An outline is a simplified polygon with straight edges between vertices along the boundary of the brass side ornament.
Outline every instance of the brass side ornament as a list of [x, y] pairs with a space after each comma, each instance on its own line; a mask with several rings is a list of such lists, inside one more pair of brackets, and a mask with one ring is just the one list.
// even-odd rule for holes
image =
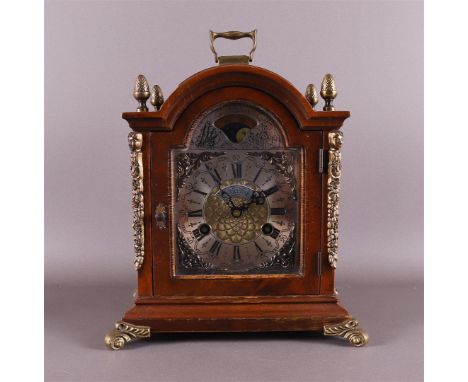
[[337, 90], [335, 80], [332, 74], [326, 74], [322, 81], [320, 94], [325, 101], [325, 104], [322, 111], [334, 111], [335, 109], [333, 105], [333, 101], [337, 95]]
[[308, 84], [305, 93], [305, 97], [307, 100], [311, 105], [314, 110], [315, 110], [315, 106], [316, 106], [319, 100], [317, 91], [314, 85], [312, 84]]
[[147, 99], [150, 97], [150, 93], [149, 86], [147, 80], [144, 75], [140, 74], [136, 79], [133, 93], [134, 98], [139, 102], [139, 105], [137, 109], [138, 112], [144, 112], [148, 111], [146, 104]]
[[152, 89], [151, 94], [150, 102], [153, 106], [155, 111], [158, 111], [161, 107], [164, 102], [164, 98], [161, 87], [158, 85], [154, 85]]
[[144, 326], [139, 326], [135, 325], [122, 321], [117, 321], [115, 325], [115, 329], [106, 334], [104, 341], [107, 347], [113, 350], [118, 350], [128, 343], [144, 338], [148, 338], [151, 336], [150, 327]]
[[369, 337], [367, 333], [362, 330], [359, 326], [357, 320], [351, 319], [337, 324], [328, 324], [323, 326], [323, 332], [325, 336], [334, 336], [343, 338], [349, 341], [353, 346], [360, 347], [365, 345], [368, 343]]
[[328, 260], [332, 268], [336, 268], [338, 257], [338, 234], [339, 212], [339, 208], [341, 168], [341, 154], [340, 149], [342, 145], [343, 135], [341, 131], [335, 130], [328, 133], [329, 145], [328, 173], [327, 186], [327, 238]]
[[134, 250], [135, 254], [134, 263], [135, 270], [139, 270], [143, 264], [144, 258], [144, 207], [143, 184], [143, 164], [142, 149], [143, 139], [141, 133], [138, 133], [131, 131], [128, 136], [128, 142], [131, 153], [131, 165], [132, 187], [133, 226], [134, 234]]

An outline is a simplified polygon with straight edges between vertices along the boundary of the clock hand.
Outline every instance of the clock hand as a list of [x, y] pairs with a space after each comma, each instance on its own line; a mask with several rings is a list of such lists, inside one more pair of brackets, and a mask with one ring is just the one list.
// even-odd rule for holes
[[[223, 199], [231, 209], [231, 210], [236, 208], [236, 207], [233, 202], [230, 195], [224, 191], [224, 189], [221, 190], [221, 194], [223, 197]], [[224, 197], [224, 196], [227, 197], [227, 201]]]
[[248, 206], [253, 202], [251, 198], [251, 202], [250, 200], [248, 204], [243, 203], [241, 206], [237, 206], [233, 201], [230, 195], [222, 189], [221, 192], [220, 192], [223, 198], [222, 198], [226, 203], [230, 209], [231, 215], [236, 218], [242, 217], [241, 216], [243, 211], [248, 209]]
[[249, 201], [247, 202], [243, 202], [241, 206], [239, 207], [242, 211], [247, 210], [251, 204], [255, 203], [258, 205], [262, 205], [264, 202], [264, 196], [256, 191], [254, 192], [253, 192]]
[[249, 202], [242, 202], [242, 205], [238, 207], [240, 210], [245, 211], [243, 210], [248, 210], [249, 206], [255, 201], [251, 199]]
[[221, 194], [224, 200], [230, 209], [233, 217], [239, 218], [242, 214], [242, 212], [248, 210], [249, 206], [254, 203], [258, 205], [264, 204], [265, 198], [263, 194], [256, 191], [253, 192], [248, 202], [244, 202], [239, 206], [235, 205], [231, 197], [228, 193], [221, 189]]

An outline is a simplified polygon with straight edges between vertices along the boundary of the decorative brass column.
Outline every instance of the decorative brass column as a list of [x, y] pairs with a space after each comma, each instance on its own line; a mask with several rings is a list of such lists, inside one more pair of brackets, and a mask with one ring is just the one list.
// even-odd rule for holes
[[340, 186], [341, 170], [341, 154], [340, 149], [342, 145], [343, 135], [341, 131], [335, 130], [328, 133], [329, 145], [328, 174], [327, 187], [328, 191], [327, 198], [327, 215], [328, 219], [327, 224], [327, 240], [328, 258], [330, 265], [335, 269], [337, 265], [338, 255], [338, 233], [339, 211]]
[[135, 255], [134, 264], [135, 270], [139, 270], [143, 264], [144, 258], [144, 207], [143, 184], [143, 168], [142, 147], [143, 141], [142, 134], [131, 131], [128, 136], [128, 142], [131, 153], [131, 165], [132, 187], [133, 226], [134, 234], [134, 249]]

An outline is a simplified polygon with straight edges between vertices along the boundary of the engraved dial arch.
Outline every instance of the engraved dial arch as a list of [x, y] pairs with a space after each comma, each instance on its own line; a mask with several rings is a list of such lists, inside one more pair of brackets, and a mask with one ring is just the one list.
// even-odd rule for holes
[[285, 138], [283, 135], [280, 123], [272, 113], [251, 102], [231, 100], [232, 101], [223, 102], [203, 112], [192, 124], [188, 138], [188, 148], [215, 149], [276, 149], [285, 147]]

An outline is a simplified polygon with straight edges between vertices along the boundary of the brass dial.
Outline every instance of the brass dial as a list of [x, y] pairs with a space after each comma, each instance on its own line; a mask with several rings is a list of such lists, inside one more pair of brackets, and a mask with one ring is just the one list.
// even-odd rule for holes
[[251, 242], [261, 234], [261, 226], [267, 222], [269, 210], [266, 200], [262, 203], [251, 200], [256, 194], [260, 195], [262, 190], [256, 185], [244, 179], [240, 180], [230, 179], [221, 183], [221, 185], [213, 188], [206, 200], [204, 207], [204, 213], [206, 222], [212, 227], [213, 233], [217, 238], [226, 243], [231, 244], [244, 244]]

